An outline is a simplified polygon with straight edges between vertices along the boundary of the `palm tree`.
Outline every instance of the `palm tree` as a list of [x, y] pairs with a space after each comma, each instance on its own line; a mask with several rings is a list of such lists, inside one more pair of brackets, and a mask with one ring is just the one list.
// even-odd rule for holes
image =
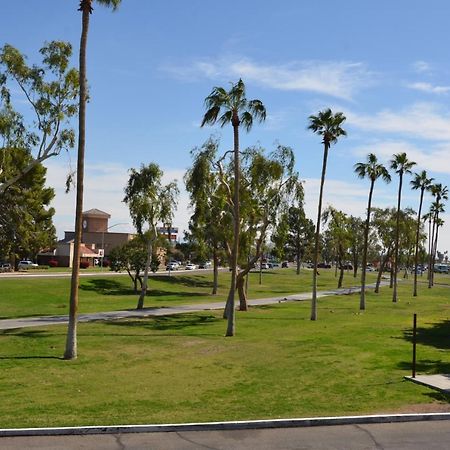
[[368, 201], [367, 214], [364, 232], [364, 239], [362, 263], [361, 280], [360, 306], [360, 310], [365, 310], [365, 289], [366, 273], [368, 244], [368, 238], [370, 226], [371, 205], [374, 186], [377, 179], [381, 177], [387, 184], [391, 181], [391, 177], [384, 165], [379, 163], [375, 154], [371, 153], [367, 156], [367, 163], [358, 163], [354, 165], [354, 170], [358, 177], [362, 179], [367, 178], [370, 180], [370, 185]]
[[434, 178], [428, 178], [427, 172], [424, 170], [420, 173], [416, 173], [414, 179], [410, 181], [411, 186], [413, 190], [420, 190], [420, 197], [418, 213], [417, 219], [417, 223], [415, 244], [414, 265], [414, 279], [413, 296], [417, 296], [417, 278], [418, 256], [419, 239], [421, 220], [421, 214], [423, 202], [424, 193], [426, 190], [430, 190]]
[[240, 166], [239, 149], [239, 127], [242, 125], [248, 132], [252, 127], [254, 119], [260, 122], [264, 121], [266, 117], [266, 110], [263, 104], [260, 100], [247, 100], [245, 86], [243, 81], [240, 78], [237, 83], [232, 85], [230, 90], [228, 91], [221, 87], [214, 87], [210, 94], [205, 100], [206, 111], [201, 124], [202, 127], [207, 124], [212, 125], [218, 122], [222, 127], [230, 123], [233, 127], [234, 149], [233, 147], [234, 159], [234, 180], [233, 203], [233, 217], [234, 229], [231, 268], [231, 284], [226, 309], [226, 313], [228, 321], [226, 336], [234, 336], [235, 332], [235, 312], [234, 310], [237, 273], [237, 266], [239, 247], [240, 218], [239, 203]]
[[438, 235], [438, 230], [442, 223], [441, 219], [439, 217], [440, 213], [444, 213], [444, 205], [441, 200], [448, 200], [448, 190], [447, 186], [443, 186], [440, 182], [436, 184], [431, 186], [430, 190], [435, 199], [430, 208], [430, 212], [432, 220], [431, 247], [429, 265], [429, 271], [428, 275], [429, 287], [432, 287], [434, 280], [434, 264], [436, 256], [437, 249]]
[[[82, 233], [81, 223], [83, 204], [84, 174], [86, 109], [87, 93], [86, 56], [89, 23], [90, 15], [93, 10], [92, 4], [94, 0], [81, 0], [79, 6], [78, 10], [82, 12], [82, 29], [80, 42], [79, 59], [79, 121], [78, 144], [77, 167], [77, 178], [76, 201], [75, 224], [74, 249], [71, 282], [69, 320], [64, 358], [69, 360], [77, 358], [77, 320], [78, 298], [80, 248]], [[100, 4], [110, 7], [115, 11], [122, 0], [95, 0]]]
[[328, 152], [331, 145], [337, 143], [339, 136], [346, 136], [346, 132], [341, 126], [346, 119], [342, 111], [335, 114], [329, 108], [319, 112], [316, 117], [313, 115], [309, 116], [309, 124], [308, 129], [321, 136], [324, 149], [318, 208], [315, 237], [314, 258], [313, 281], [313, 287], [311, 311], [311, 320], [317, 320], [317, 268], [319, 248], [319, 241], [323, 191], [326, 171]]
[[394, 247], [394, 262], [392, 270], [393, 282], [393, 302], [397, 302], [397, 276], [398, 266], [399, 244], [399, 225], [400, 215], [401, 195], [403, 179], [404, 174], [410, 174], [412, 168], [416, 163], [408, 159], [406, 153], [394, 154], [390, 162], [390, 166], [399, 176], [398, 200], [397, 204], [396, 223]]

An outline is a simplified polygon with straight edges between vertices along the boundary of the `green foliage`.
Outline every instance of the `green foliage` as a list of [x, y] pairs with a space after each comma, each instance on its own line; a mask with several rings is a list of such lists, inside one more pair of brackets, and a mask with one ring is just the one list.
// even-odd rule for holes
[[[45, 187], [46, 170], [41, 164], [37, 164], [14, 184], [9, 186], [0, 196], [0, 259], [8, 259], [12, 260], [26, 258], [34, 259], [39, 251], [53, 246], [56, 241], [56, 231], [53, 225], [52, 219], [55, 212], [53, 208], [49, 206], [54, 197], [54, 189]], [[0, 160], [7, 152], [11, 163], [19, 171], [28, 166], [32, 158], [25, 149], [15, 149], [11, 154], [10, 149], [0, 149]], [[6, 179], [8, 175], [3, 173], [0, 176], [0, 183]]]
[[[68, 150], [74, 146], [75, 136], [68, 121], [78, 113], [77, 98], [79, 89], [77, 69], [68, 67], [73, 50], [69, 42], [53, 41], [44, 45], [40, 50], [42, 57], [42, 65], [28, 66], [25, 55], [9, 44], [4, 45], [0, 52], [0, 135], [3, 153], [0, 163], [0, 171], [2, 178], [0, 185], [0, 193], [16, 182], [35, 166], [49, 158], [57, 155], [64, 149]], [[11, 93], [16, 85], [26, 99], [28, 105], [36, 119], [29, 124], [14, 106], [15, 96]], [[14, 154], [18, 149], [25, 150], [30, 156], [27, 166], [19, 168], [13, 164]]]

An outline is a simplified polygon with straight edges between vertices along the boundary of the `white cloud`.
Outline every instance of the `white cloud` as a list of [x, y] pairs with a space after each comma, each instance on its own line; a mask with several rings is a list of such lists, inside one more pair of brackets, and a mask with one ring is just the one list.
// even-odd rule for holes
[[416, 72], [421, 73], [428, 73], [432, 71], [432, 69], [431, 65], [427, 62], [420, 60], [413, 63], [413, 68]]
[[434, 86], [430, 83], [424, 82], [417, 82], [415, 83], [406, 84], [408, 88], [428, 93], [437, 94], [445, 94], [449, 92], [450, 90], [450, 86]]
[[195, 80], [199, 78], [206, 78], [225, 81], [234, 80], [240, 77], [269, 88], [287, 91], [306, 91], [315, 92], [349, 100], [362, 88], [367, 86], [373, 82], [373, 76], [362, 63], [341, 61], [298, 61], [280, 65], [258, 63], [244, 57], [227, 57], [214, 60], [205, 60], [195, 61], [188, 66], [166, 65], [163, 69], [178, 78], [188, 80]]
[[429, 139], [439, 141], [450, 141], [450, 112], [439, 105], [432, 103], [415, 103], [398, 111], [394, 111], [387, 109], [381, 111], [373, 115], [359, 114], [347, 111], [346, 114], [348, 123], [354, 126], [365, 130], [386, 133], [398, 133], [406, 135], [410, 138], [412, 137]]

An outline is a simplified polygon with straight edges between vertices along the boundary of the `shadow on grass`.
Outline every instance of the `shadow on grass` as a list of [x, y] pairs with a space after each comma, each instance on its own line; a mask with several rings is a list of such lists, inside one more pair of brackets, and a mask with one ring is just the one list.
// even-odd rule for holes
[[179, 314], [175, 316], [164, 316], [143, 320], [106, 321], [104, 325], [111, 325], [121, 327], [137, 327], [149, 330], [170, 331], [181, 330], [190, 327], [202, 326], [207, 325], [212, 325], [223, 320], [211, 315]]
[[[428, 374], [450, 374], [450, 362], [446, 361], [438, 360], [420, 360], [420, 354], [418, 354], [418, 359], [416, 363], [416, 369], [417, 373]], [[412, 361], [403, 361], [398, 364], [399, 368], [403, 370], [412, 372]]]
[[[166, 283], [171, 286], [180, 286], [180, 290], [174, 289], [175, 290], [152, 289], [153, 280], [149, 280], [149, 288], [147, 296], [153, 296], [157, 297], [162, 296], [175, 295], [178, 297], [201, 296], [207, 296], [212, 294], [209, 292], [188, 292], [182, 291], [182, 287], [187, 287], [208, 288], [212, 289], [213, 283], [200, 277], [176, 276], [160, 276], [157, 283]], [[107, 279], [90, 279], [83, 281], [80, 285], [80, 290], [95, 292], [102, 295], [120, 296], [137, 295], [131, 287], [128, 287], [119, 281]]]
[[[416, 342], [423, 345], [432, 346], [439, 349], [446, 350], [450, 349], [450, 320], [445, 320], [434, 324], [430, 327], [421, 327], [417, 328], [416, 333]], [[403, 332], [404, 337], [407, 341], [412, 342], [413, 338], [413, 333], [412, 328]]]

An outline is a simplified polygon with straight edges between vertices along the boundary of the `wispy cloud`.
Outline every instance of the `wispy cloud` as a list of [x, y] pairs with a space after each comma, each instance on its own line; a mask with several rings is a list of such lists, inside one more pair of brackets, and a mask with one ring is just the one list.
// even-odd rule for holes
[[437, 104], [431, 103], [416, 103], [397, 111], [386, 109], [372, 115], [364, 114], [360, 114], [348, 111], [346, 113], [348, 123], [363, 130], [374, 131], [384, 133], [395, 133], [417, 138], [421, 138], [438, 141], [450, 141], [450, 111]]
[[363, 157], [369, 153], [375, 153], [382, 161], [387, 162], [391, 159], [393, 154], [406, 152], [409, 159], [417, 163], [418, 168], [446, 175], [450, 175], [450, 149], [450, 143], [445, 143], [428, 146], [421, 148], [409, 142], [398, 140], [381, 140], [359, 147], [354, 152], [356, 156]]
[[286, 91], [306, 91], [320, 93], [347, 100], [351, 100], [358, 91], [374, 82], [374, 74], [369, 71], [363, 63], [342, 61], [297, 61], [284, 64], [268, 64], [260, 63], [244, 57], [228, 57], [212, 60], [198, 60], [184, 66], [173, 64], [166, 65], [161, 69], [180, 79], [193, 81], [202, 78], [208, 78], [214, 80], [227, 81], [236, 79], [240, 77], [266, 87]]
[[430, 64], [429, 63], [422, 60], [417, 60], [419, 61], [414, 62], [412, 66], [413, 66], [413, 70], [417, 72], [418, 73], [430, 73], [432, 70], [432, 68]]
[[415, 83], [411, 83], [407, 84], [407, 87], [411, 89], [434, 94], [445, 94], [449, 92], [450, 90], [450, 86], [435, 86], [430, 83], [424, 82], [417, 82]]

